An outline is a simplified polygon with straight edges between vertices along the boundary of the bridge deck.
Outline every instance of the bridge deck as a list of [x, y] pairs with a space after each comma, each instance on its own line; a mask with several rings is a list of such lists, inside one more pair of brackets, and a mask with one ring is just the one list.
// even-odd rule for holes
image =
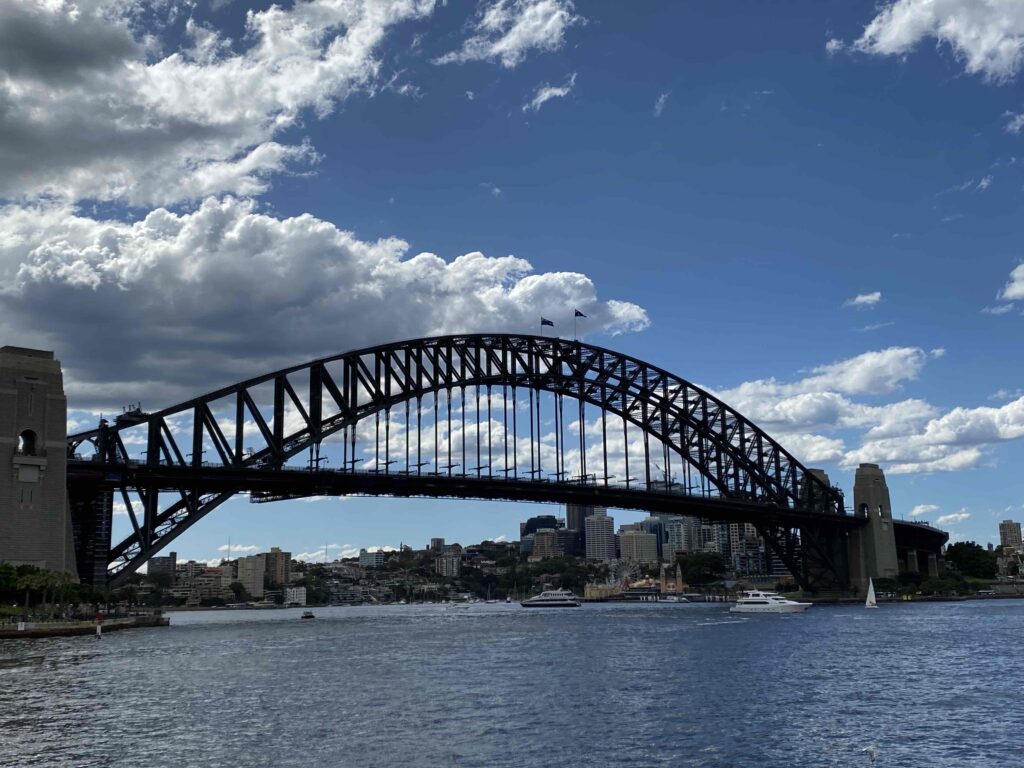
[[795, 527], [810, 524], [849, 531], [867, 522], [855, 516], [794, 510], [756, 501], [625, 486], [455, 474], [415, 474], [327, 470], [312, 471], [301, 468], [258, 468], [215, 465], [192, 466], [131, 464], [107, 464], [73, 460], [68, 463], [68, 480], [117, 487], [125, 485], [155, 486], [163, 490], [197, 490], [203, 493], [249, 493], [266, 501], [319, 495], [330, 496], [370, 495], [375, 496], [476, 499], [601, 506], [660, 514], [690, 515], [718, 521], [739, 522]]

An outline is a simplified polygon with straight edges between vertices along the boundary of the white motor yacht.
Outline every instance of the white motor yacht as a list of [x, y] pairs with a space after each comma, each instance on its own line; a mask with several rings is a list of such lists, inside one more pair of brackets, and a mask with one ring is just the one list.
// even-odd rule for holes
[[790, 600], [774, 592], [753, 590], [742, 592], [736, 603], [730, 608], [730, 612], [745, 613], [800, 613], [810, 607], [812, 603], [803, 603]]
[[556, 608], [579, 607], [580, 602], [571, 591], [567, 590], [556, 589], [543, 591], [542, 593], [521, 602], [521, 606], [529, 608]]

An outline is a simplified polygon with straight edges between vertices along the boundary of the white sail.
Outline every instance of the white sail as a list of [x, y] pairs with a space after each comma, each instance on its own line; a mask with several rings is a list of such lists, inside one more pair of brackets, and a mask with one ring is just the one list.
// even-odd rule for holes
[[877, 606], [875, 593], [873, 585], [873, 580], [869, 578], [869, 585], [866, 599], [865, 603], [865, 607], [870, 608], [876, 608]]

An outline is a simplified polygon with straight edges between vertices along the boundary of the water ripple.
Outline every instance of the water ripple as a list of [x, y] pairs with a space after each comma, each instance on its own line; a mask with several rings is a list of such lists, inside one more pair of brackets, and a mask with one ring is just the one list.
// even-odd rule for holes
[[[294, 611], [175, 613], [171, 629], [137, 630], [104, 636], [0, 643], [0, 766], [342, 766], [353, 765], [496, 766], [691, 766], [703, 768], [821, 766], [998, 766], [1018, 762], [1016, 732], [1020, 681], [1016, 651], [1024, 626], [1024, 602], [982, 602], [886, 606], [876, 611], [818, 606], [798, 617], [732, 617], [722, 605], [589, 605], [574, 611], [530, 612], [515, 606], [477, 606], [456, 615], [433, 606], [317, 609], [317, 620], [302, 622]], [[876, 748], [874, 764], [863, 749]]]

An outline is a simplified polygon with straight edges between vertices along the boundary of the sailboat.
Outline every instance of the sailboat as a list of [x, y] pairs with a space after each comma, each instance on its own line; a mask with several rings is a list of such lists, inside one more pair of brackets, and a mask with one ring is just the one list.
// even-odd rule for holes
[[869, 578], [869, 585], [865, 605], [866, 608], [877, 608], [877, 605], [875, 593], [873, 585], [873, 580]]

